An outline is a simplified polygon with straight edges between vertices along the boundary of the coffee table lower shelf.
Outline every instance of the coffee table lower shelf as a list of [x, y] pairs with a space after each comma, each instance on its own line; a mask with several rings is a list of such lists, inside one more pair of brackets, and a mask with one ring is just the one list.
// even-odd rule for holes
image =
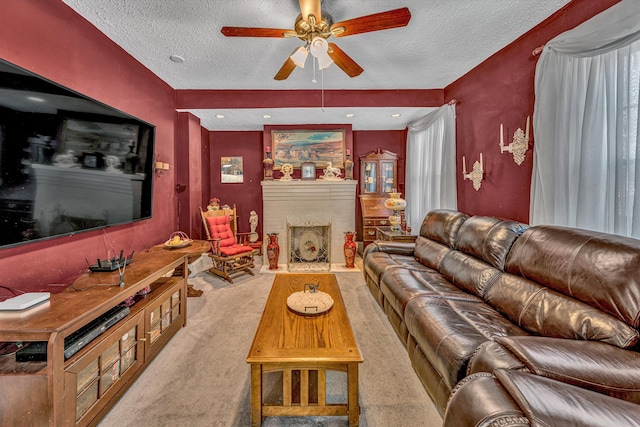
[[[251, 398], [252, 406], [251, 410], [252, 426], [260, 426], [264, 418], [270, 416], [349, 416], [349, 426], [358, 426], [360, 413], [358, 383], [358, 362], [350, 362], [340, 363], [334, 362], [325, 364], [321, 367], [317, 366], [310, 367], [293, 363], [286, 363], [287, 367], [283, 367], [284, 364], [263, 364], [257, 363], [251, 364]], [[347, 373], [348, 383], [348, 403], [326, 403], [326, 371], [338, 371]], [[263, 392], [262, 388], [263, 374], [272, 372], [282, 372], [282, 405], [263, 403]], [[294, 374], [298, 375], [299, 381], [294, 381]], [[310, 378], [314, 377], [315, 381]]]

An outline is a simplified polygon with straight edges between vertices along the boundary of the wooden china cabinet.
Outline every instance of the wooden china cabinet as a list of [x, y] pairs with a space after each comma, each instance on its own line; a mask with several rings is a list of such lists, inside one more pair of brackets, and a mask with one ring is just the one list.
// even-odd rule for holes
[[397, 170], [398, 158], [397, 154], [380, 148], [360, 158], [360, 202], [363, 231], [362, 236], [364, 248], [376, 239], [376, 227], [389, 225], [388, 218], [393, 212], [384, 207], [384, 200], [388, 197], [388, 193], [396, 190], [398, 185], [397, 180]]

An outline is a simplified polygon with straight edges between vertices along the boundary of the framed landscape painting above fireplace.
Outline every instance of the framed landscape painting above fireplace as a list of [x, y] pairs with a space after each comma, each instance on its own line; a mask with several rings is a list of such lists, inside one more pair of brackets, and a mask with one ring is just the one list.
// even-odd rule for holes
[[273, 149], [274, 169], [279, 169], [285, 163], [293, 164], [294, 168], [300, 168], [304, 162], [313, 162], [319, 168], [327, 167], [330, 162], [333, 167], [344, 168], [345, 138], [345, 129], [338, 129], [336, 130], [272, 130], [272, 143]]

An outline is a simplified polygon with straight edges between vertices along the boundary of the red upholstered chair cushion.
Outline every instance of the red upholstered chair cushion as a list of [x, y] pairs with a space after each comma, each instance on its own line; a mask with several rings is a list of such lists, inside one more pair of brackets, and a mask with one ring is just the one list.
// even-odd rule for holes
[[220, 239], [219, 245], [221, 249], [227, 247], [235, 245], [236, 243], [235, 237], [230, 226], [230, 217], [226, 215], [224, 216], [212, 216], [206, 217], [210, 235], [212, 239]]
[[223, 216], [212, 216], [206, 217], [210, 235], [212, 239], [220, 239], [219, 244], [219, 250], [221, 255], [230, 256], [253, 251], [252, 247], [237, 244], [236, 240], [230, 225], [230, 217], [227, 215]]
[[254, 250], [250, 247], [239, 244], [233, 244], [235, 245], [220, 248], [220, 252], [221, 254], [226, 256], [230, 256], [253, 251]]

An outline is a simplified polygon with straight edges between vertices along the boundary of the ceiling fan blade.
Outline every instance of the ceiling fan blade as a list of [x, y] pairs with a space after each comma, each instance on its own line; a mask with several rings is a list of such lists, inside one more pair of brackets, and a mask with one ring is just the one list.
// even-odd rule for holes
[[337, 66], [343, 70], [346, 74], [353, 78], [361, 74], [364, 70], [351, 58], [342, 50], [338, 46], [333, 43], [329, 43], [329, 47], [328, 54]]
[[322, 19], [321, 10], [321, 0], [299, 0], [300, 8], [303, 19], [308, 22], [308, 15], [313, 14], [318, 22]]
[[288, 78], [288, 77], [296, 67], [296, 65], [290, 57], [289, 56], [281, 68], [274, 77], [275, 80], [284, 80]]
[[[337, 37], [347, 36], [369, 32], [382, 30], [406, 26], [411, 18], [411, 13], [407, 7], [388, 11], [360, 17], [335, 23], [331, 27], [332, 33]], [[339, 30], [343, 27], [344, 31]]]
[[221, 32], [224, 36], [231, 37], [268, 37], [279, 38], [290, 37], [292, 32], [294, 36], [296, 35], [295, 31], [285, 29], [263, 28], [241, 27], [225, 27], [227, 26], [221, 28]]

